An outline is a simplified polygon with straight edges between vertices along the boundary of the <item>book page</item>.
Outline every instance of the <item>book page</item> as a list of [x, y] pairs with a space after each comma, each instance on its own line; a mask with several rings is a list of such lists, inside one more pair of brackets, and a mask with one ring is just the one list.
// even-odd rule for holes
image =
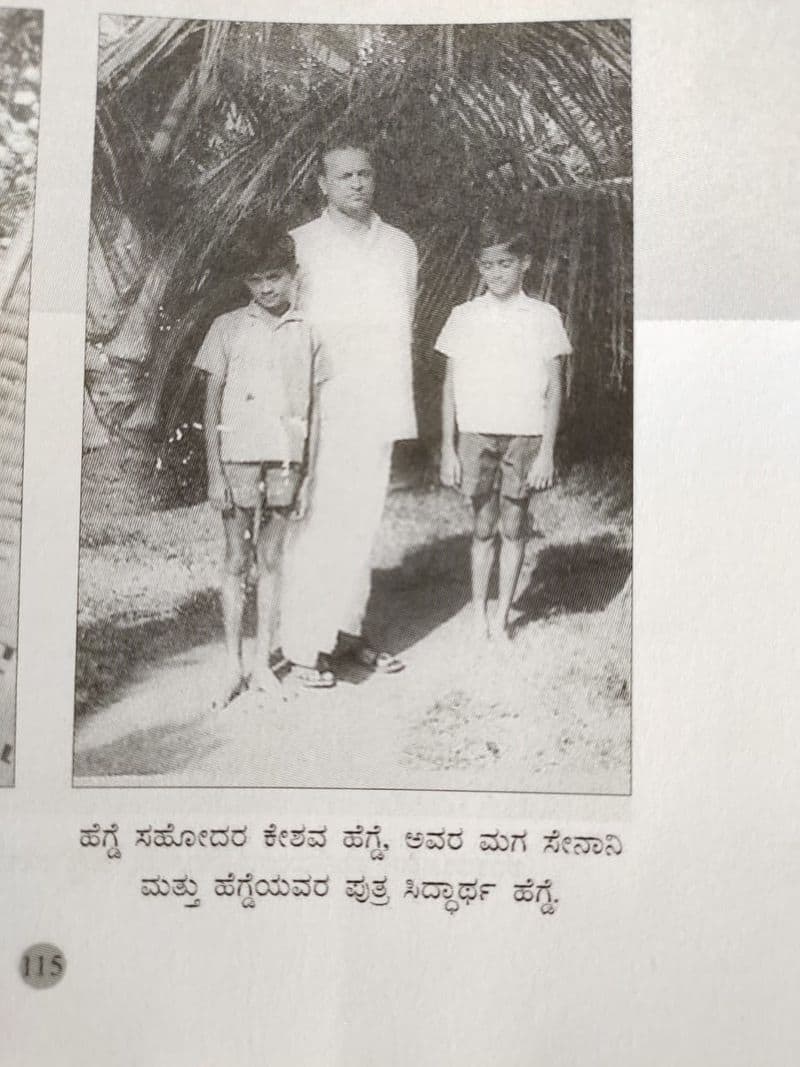
[[[786, 1023], [799, 976], [794, 945], [796, 763], [793, 521], [798, 495], [796, 200], [789, 178], [800, 149], [792, 110], [798, 19], [789, 6], [627, 4], [404, 5], [132, 3], [115, 12], [91, 3], [44, 3], [25, 403], [20, 586], [15, 717], [4, 711], [9, 773], [0, 797], [0, 986], [9, 1063], [200, 1064], [738, 1064], [795, 1062], [797, 1040]], [[758, 870], [758, 895], [741, 872]]]

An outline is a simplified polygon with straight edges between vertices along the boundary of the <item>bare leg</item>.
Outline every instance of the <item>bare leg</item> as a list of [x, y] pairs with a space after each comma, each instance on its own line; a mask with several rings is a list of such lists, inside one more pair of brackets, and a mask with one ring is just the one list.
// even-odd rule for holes
[[493, 636], [507, 640], [509, 616], [524, 558], [525, 548], [525, 531], [527, 512], [527, 500], [515, 500], [503, 498], [500, 507], [500, 518], [501, 540], [499, 578], [498, 606], [493, 628]]
[[257, 596], [258, 626], [256, 639], [255, 660], [252, 682], [254, 688], [268, 690], [276, 688], [279, 684], [270, 667], [269, 660], [277, 630], [281, 585], [283, 549], [287, 528], [287, 520], [283, 515], [273, 512], [262, 519], [256, 551], [258, 574]]
[[252, 515], [248, 509], [235, 507], [222, 515], [225, 538], [225, 550], [221, 592], [226, 651], [226, 666], [215, 704], [222, 707], [229, 703], [244, 687], [244, 676], [242, 660], [242, 626], [244, 607], [245, 586], [250, 556], [249, 533]]
[[499, 504], [497, 496], [493, 494], [488, 497], [473, 497], [474, 521], [474, 533], [471, 549], [471, 564], [473, 615], [474, 631], [479, 638], [488, 637], [488, 622], [487, 611], [489, 584], [496, 556], [496, 533], [499, 510]]

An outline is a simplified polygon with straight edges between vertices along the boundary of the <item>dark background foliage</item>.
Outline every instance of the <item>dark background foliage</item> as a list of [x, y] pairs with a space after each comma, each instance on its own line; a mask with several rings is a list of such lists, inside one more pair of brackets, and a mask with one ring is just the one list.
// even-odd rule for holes
[[553, 23], [491, 26], [299, 26], [109, 17], [103, 21], [96, 126], [87, 375], [95, 435], [145, 435], [176, 448], [184, 467], [186, 443], [196, 436], [203, 395], [189, 368], [210, 319], [242, 299], [225, 275], [225, 251], [241, 227], [275, 216], [298, 225], [321, 208], [315, 170], [318, 145], [332, 131], [345, 130], [373, 146], [380, 177], [377, 211], [417, 240], [421, 263], [415, 351], [416, 394], [423, 444], [416, 462], [424, 462], [436, 451], [441, 370], [431, 346], [451, 307], [477, 291], [472, 230], [485, 212], [513, 213], [531, 233], [535, 252], [526, 288], [560, 308], [576, 351], [567, 368], [568, 392], [561, 450], [573, 459], [628, 452], [631, 445], [632, 313], [632, 230], [629, 24], [622, 22]]

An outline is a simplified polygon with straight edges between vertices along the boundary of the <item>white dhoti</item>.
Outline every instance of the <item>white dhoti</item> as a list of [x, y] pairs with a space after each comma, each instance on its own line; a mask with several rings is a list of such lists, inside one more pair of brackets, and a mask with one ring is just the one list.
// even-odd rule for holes
[[331, 653], [339, 631], [360, 634], [371, 588], [371, 558], [381, 520], [388, 485], [393, 442], [417, 436], [412, 383], [411, 345], [418, 258], [412, 238], [372, 215], [367, 229], [362, 232], [337, 222], [327, 213], [293, 231], [299, 266], [298, 303], [319, 338], [328, 378], [321, 387], [318, 411], [321, 419], [317, 456], [312, 471], [312, 491], [308, 516], [291, 531], [285, 549], [281, 612], [281, 643], [288, 660], [313, 667], [319, 652]]
[[293, 662], [313, 666], [319, 652], [332, 653], [339, 631], [360, 635], [371, 587], [371, 559], [382, 516], [389, 481], [392, 441], [375, 441], [353, 432], [353, 426], [331, 423], [322, 425], [308, 516], [291, 531], [285, 550], [281, 613], [281, 643], [285, 655]]

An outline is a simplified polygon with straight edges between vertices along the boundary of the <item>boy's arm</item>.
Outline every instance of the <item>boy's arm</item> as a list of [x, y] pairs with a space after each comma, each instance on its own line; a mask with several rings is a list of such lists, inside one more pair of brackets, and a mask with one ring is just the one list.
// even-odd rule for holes
[[563, 391], [562, 378], [562, 360], [561, 356], [548, 360], [548, 377], [546, 418], [541, 447], [528, 474], [527, 483], [532, 490], [536, 491], [548, 489], [553, 486], [555, 473], [554, 462], [554, 450], [561, 412]]
[[212, 506], [222, 511], [229, 510], [233, 505], [231, 490], [225, 478], [221, 459], [219, 426], [221, 417], [224, 380], [217, 375], [208, 374], [207, 378], [204, 417], [204, 426], [208, 483], [208, 499]]
[[454, 487], [459, 486], [461, 481], [461, 467], [456, 448], [456, 415], [452, 360], [448, 358], [442, 394], [441, 414], [442, 430], [441, 458], [440, 463], [440, 480], [445, 486]]
[[408, 279], [407, 281], [410, 319], [413, 323], [418, 293], [418, 272], [419, 268], [418, 251], [414, 242], [410, 240], [410, 247], [408, 257]]

